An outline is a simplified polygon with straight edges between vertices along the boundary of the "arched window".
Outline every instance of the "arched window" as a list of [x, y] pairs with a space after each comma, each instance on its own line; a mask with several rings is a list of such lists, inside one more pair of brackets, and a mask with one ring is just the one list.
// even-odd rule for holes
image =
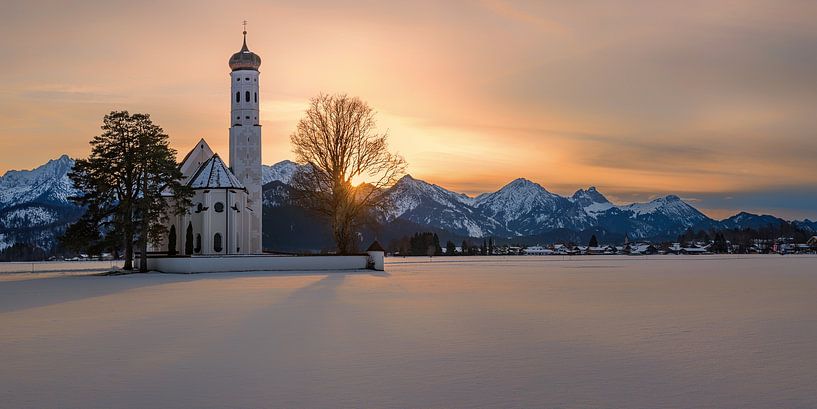
[[200, 253], [202, 244], [201, 234], [196, 234], [195, 245], [194, 252], [196, 253]]
[[236, 78], [237, 83], [239, 80], [240, 82], [240, 78]]
[[245, 93], [245, 98], [246, 102], [250, 102], [250, 93], [251, 92], [247, 91]]
[[213, 247], [215, 252], [221, 252], [223, 248], [222, 247], [222, 237], [220, 233], [215, 233], [213, 240]]
[[258, 101], [257, 93], [258, 92], [254, 93], [254, 102], [257, 103]]
[[236, 102], [240, 102], [240, 92], [236, 92]]

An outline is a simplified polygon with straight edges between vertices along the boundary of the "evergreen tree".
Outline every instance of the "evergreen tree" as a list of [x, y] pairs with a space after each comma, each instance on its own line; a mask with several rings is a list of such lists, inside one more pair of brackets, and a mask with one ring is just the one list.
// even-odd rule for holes
[[468, 240], [463, 240], [461, 244], [461, 254], [464, 255], [471, 255], [470, 250], [469, 243], [466, 241]]
[[487, 243], [485, 239], [483, 239], [483, 243], [481, 249], [481, 253], [482, 255], [486, 255], [487, 253]]
[[597, 238], [595, 234], [593, 234], [588, 244], [588, 247], [598, 247], [599, 244]]
[[488, 248], [487, 246], [488, 251], [487, 254], [489, 255], [493, 255], [494, 253], [494, 245], [493, 238], [491, 237], [489, 237], [488, 242]]
[[446, 255], [451, 256], [456, 255], [456, 247], [454, 242], [450, 240], [448, 240], [446, 244]]
[[194, 238], [193, 233], [192, 222], [189, 222], [186, 230], [185, 239], [185, 255], [192, 255], [194, 251], [194, 242], [193, 244]]
[[81, 193], [74, 201], [80, 205], [93, 209], [93, 213], [84, 222], [90, 222], [100, 225], [107, 222], [121, 239], [125, 254], [124, 269], [133, 270], [133, 246], [137, 239], [142, 253], [140, 271], [147, 271], [146, 253], [148, 238], [158, 239], [165, 233], [163, 223], [167, 218], [167, 213], [181, 214], [189, 207], [192, 191], [181, 183], [182, 175], [175, 160], [176, 151], [169, 147], [168, 137], [159, 126], [155, 125], [147, 114], [130, 114], [126, 111], [114, 111], [104, 117], [101, 134], [91, 140], [91, 154], [89, 158], [77, 160], [69, 176]]
[[27, 243], [22, 243], [18, 242], [11, 246], [0, 251], [0, 262], [17, 261], [41, 261], [46, 259], [47, 255], [43, 249], [33, 244]]

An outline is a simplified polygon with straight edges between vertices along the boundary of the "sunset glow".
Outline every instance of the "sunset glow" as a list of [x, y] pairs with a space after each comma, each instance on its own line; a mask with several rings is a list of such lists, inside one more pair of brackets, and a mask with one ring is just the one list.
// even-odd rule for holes
[[361, 98], [378, 111], [379, 128], [389, 133], [391, 148], [405, 157], [410, 175], [470, 195], [492, 191], [521, 176], [563, 195], [593, 184], [615, 202], [633, 202], [674, 192], [713, 217], [725, 217], [741, 210], [800, 218], [817, 218], [817, 29], [814, 24], [817, 3], [766, 1], [714, 2], [599, 2], [592, 6], [563, 2], [485, 0], [440, 2], [246, 2], [238, 5], [215, 2], [105, 2], [76, 4], [61, 2], [18, 2], [5, 5], [0, 20], [0, 50], [4, 75], [0, 76], [0, 170], [33, 168], [63, 153], [84, 158], [106, 112], [122, 109], [149, 113], [167, 132], [181, 157], [203, 136], [226, 160], [229, 98], [227, 58], [241, 47], [241, 21], [248, 19], [248, 45], [264, 59], [261, 71], [264, 164], [293, 158], [288, 139], [311, 98], [320, 93], [345, 93]]

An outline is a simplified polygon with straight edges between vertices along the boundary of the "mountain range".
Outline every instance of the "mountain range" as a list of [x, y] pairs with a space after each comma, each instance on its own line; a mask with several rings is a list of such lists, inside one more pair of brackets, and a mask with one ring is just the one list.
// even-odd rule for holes
[[[757, 228], [783, 223], [783, 219], [768, 215], [758, 215], [742, 212], [724, 220], [714, 220], [677, 196], [669, 195], [643, 203], [613, 204], [595, 187], [580, 189], [568, 197], [551, 192], [535, 182], [521, 178], [512, 181], [497, 191], [472, 197], [406, 175], [387, 191], [394, 205], [379, 228], [365, 234], [382, 238], [394, 238], [420, 231], [433, 231], [448, 239], [478, 238], [491, 237], [519, 242], [582, 241], [594, 233], [601, 240], [620, 241], [624, 239], [671, 240], [688, 229], [730, 229]], [[75, 161], [64, 155], [32, 170], [10, 170], [0, 177], [0, 250], [18, 242], [31, 243], [49, 250], [66, 227], [83, 213], [68, 198], [77, 193], [67, 175]], [[264, 196], [264, 247], [289, 251], [312, 250], [329, 245], [327, 227], [288, 201], [291, 179], [302, 165], [286, 160], [263, 168]], [[817, 233], [817, 221], [793, 221], [800, 228]]]

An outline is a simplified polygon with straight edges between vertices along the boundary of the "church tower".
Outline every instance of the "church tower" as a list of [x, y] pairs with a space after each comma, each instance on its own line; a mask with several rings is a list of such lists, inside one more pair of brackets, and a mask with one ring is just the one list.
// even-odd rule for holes
[[240, 51], [232, 55], [229, 61], [231, 82], [230, 143], [230, 168], [236, 177], [247, 190], [248, 194], [247, 213], [243, 218], [244, 227], [248, 233], [247, 253], [259, 255], [262, 251], [262, 160], [261, 127], [259, 119], [259, 69], [262, 59], [247, 48], [245, 28], [243, 45]]

